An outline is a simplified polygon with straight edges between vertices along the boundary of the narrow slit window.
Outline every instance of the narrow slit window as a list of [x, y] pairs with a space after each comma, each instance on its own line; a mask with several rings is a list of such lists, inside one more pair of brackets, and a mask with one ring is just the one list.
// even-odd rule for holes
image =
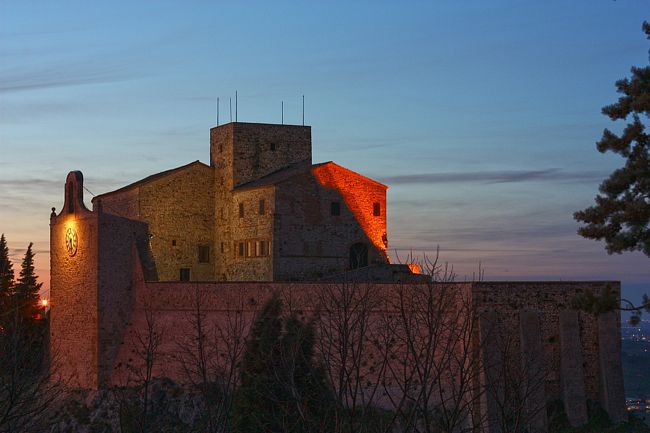
[[239, 217], [242, 218], [244, 217], [244, 203], [239, 203]]
[[376, 202], [374, 203], [373, 204], [373, 216], [381, 216], [381, 207], [380, 203]]
[[330, 209], [332, 217], [333, 216], [339, 216], [341, 211], [340, 208], [340, 202], [336, 201], [332, 201]]
[[74, 206], [74, 200], [73, 183], [69, 182], [67, 186], [68, 200], [68, 211], [69, 213], [73, 213], [75, 209]]
[[238, 256], [240, 257], [244, 257], [245, 253], [245, 243], [243, 242], [239, 242], [238, 245]]
[[259, 215], [264, 215], [265, 213], [265, 201], [264, 199], [260, 199], [259, 202]]

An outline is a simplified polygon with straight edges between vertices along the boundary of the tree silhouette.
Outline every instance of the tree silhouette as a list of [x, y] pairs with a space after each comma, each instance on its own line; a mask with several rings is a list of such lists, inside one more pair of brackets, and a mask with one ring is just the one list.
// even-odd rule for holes
[[[616, 169], [600, 186], [600, 193], [595, 199], [596, 205], [574, 213], [574, 218], [586, 224], [578, 229], [579, 234], [587, 239], [605, 240], [607, 253], [611, 254], [626, 251], [642, 251], [650, 257], [650, 138], [646, 132], [646, 127], [642, 121], [643, 116], [646, 122], [650, 116], [650, 66], [631, 68], [632, 77], [623, 79], [616, 82], [617, 91], [622, 95], [616, 103], [603, 107], [602, 112], [614, 121], [631, 119], [620, 135], [605, 128], [602, 138], [597, 144], [597, 149], [602, 153], [611, 151], [627, 159], [623, 168]], [[644, 21], [643, 30], [650, 40], [650, 23]]]
[[278, 296], [274, 296], [266, 303], [251, 330], [240, 373], [241, 383], [235, 395], [233, 411], [233, 431], [238, 433], [279, 432], [330, 432], [330, 411], [332, 399], [330, 389], [326, 384], [323, 371], [314, 361], [314, 333], [312, 325], [302, 322], [293, 314], [286, 318], [282, 317], [282, 302]]

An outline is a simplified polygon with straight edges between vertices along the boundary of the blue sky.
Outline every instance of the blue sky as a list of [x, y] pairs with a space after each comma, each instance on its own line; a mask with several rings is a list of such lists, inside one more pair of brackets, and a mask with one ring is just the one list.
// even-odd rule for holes
[[526, 1], [328, 2], [0, 1], [0, 231], [5, 232], [17, 262], [29, 241], [35, 242], [40, 276], [47, 277], [49, 207], [62, 207], [62, 186], [68, 170], [82, 169], [88, 189], [96, 195], [154, 173], [198, 159], [208, 163], [209, 128], [215, 125], [215, 98], [221, 98], [220, 122], [228, 121], [228, 98], [239, 92], [238, 117], [239, 121], [279, 123], [283, 100], [285, 123], [301, 123], [301, 94], [306, 96], [305, 122], [312, 126], [315, 162], [330, 160], [388, 184], [389, 243], [401, 255], [441, 249], [442, 260], [452, 263], [461, 279], [475, 271], [480, 260], [489, 279], [622, 279], [627, 295], [635, 296], [650, 285], [650, 259], [639, 254], [606, 255], [602, 244], [577, 237], [572, 212], [592, 204], [599, 182], [622, 162], [616, 156], [599, 154], [594, 147], [605, 127], [617, 128], [599, 110], [616, 99], [614, 81], [628, 75], [631, 66], [647, 64], [650, 45], [641, 32], [641, 21], [650, 18], [650, 1]]

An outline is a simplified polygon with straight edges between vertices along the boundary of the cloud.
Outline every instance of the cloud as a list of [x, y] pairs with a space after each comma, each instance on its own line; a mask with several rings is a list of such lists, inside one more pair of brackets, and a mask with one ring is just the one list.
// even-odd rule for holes
[[133, 74], [119, 67], [107, 65], [90, 65], [86, 62], [71, 62], [67, 64], [52, 65], [26, 71], [22, 68], [0, 71], [0, 94], [5, 93], [25, 91], [70, 86], [105, 83], [123, 81], [133, 77]]
[[483, 183], [487, 184], [498, 183], [511, 183], [536, 181], [549, 182], [592, 182], [604, 179], [605, 174], [591, 171], [581, 172], [568, 172], [555, 168], [539, 170], [509, 170], [462, 172], [432, 173], [421, 173], [415, 174], [378, 177], [379, 181], [392, 185], [411, 184], [430, 184], [453, 183]]

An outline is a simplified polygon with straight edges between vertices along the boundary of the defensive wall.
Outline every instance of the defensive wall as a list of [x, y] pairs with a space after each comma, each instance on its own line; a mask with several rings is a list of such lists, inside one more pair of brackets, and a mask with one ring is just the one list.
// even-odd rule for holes
[[[265, 282], [150, 282], [148, 233], [142, 223], [97, 210], [91, 213], [83, 204], [81, 174], [73, 171], [66, 181], [66, 201], [60, 214], [51, 213], [51, 345], [60, 367], [59, 374], [75, 387], [92, 389], [124, 384], [139, 367], [142, 342], [153, 330], [158, 342], [156, 351], [160, 361], [155, 364], [154, 376], [165, 376], [184, 383], [186, 371], [178, 364], [179, 345], [193, 335], [192, 319], [200, 305], [201, 315], [213, 330], [230, 331], [214, 333], [215, 342], [224, 346], [213, 355], [220, 358], [232, 348], [229, 339], [245, 335], [261, 306], [275, 292], [281, 296], [287, 309], [307, 319], [320, 319], [323, 306], [346, 284], [372, 296], [369, 319], [371, 328], [380, 330], [387, 318], [397, 315], [401, 301], [417, 300], [418, 293], [453, 293], [469, 298], [471, 315], [476, 316], [477, 324], [470, 335], [477, 354], [468, 368], [481, 368], [480, 380], [487, 390], [481, 397], [480, 412], [492, 423], [500, 409], [496, 403], [507, 395], [507, 385], [500, 377], [500, 373], [518, 365], [530, 377], [524, 378], [531, 386], [526, 396], [531, 405], [528, 415], [532, 431], [547, 431], [546, 403], [562, 399], [571, 424], [578, 425], [586, 421], [587, 400], [598, 401], [615, 422], [625, 417], [620, 347], [620, 317], [614, 312], [597, 316], [573, 308], [573, 299], [589, 291], [599, 294], [607, 290], [619, 297], [619, 282], [510, 282], [424, 283]], [[364, 365], [371, 387], [375, 359]], [[378, 349], [366, 352], [372, 358]], [[407, 309], [420, 308], [412, 303]]]

